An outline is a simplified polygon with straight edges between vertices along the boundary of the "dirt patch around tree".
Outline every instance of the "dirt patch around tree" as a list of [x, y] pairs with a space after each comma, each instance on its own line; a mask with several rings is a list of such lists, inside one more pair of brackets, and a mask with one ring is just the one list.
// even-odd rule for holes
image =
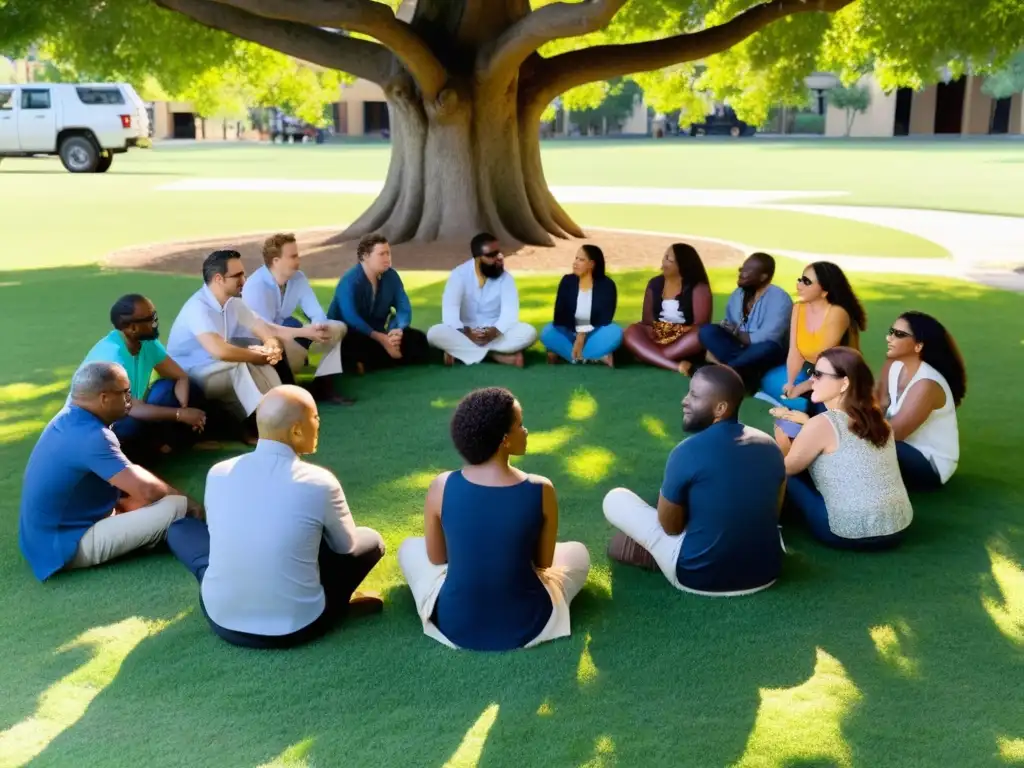
[[[587, 239], [556, 240], [554, 247], [525, 246], [516, 244], [506, 248], [506, 267], [513, 272], [568, 272], [580, 244], [591, 243], [598, 245], [604, 253], [609, 270], [643, 268], [658, 271], [664, 251], [674, 242], [686, 242], [696, 247], [706, 267], [739, 266], [746, 254], [732, 246], [708, 240], [601, 230], [594, 230]], [[127, 248], [109, 254], [102, 263], [108, 267], [200, 276], [202, 262], [212, 250], [233, 249], [241, 252], [246, 269], [250, 274], [262, 264], [262, 242], [274, 232], [165, 243]], [[295, 230], [299, 245], [304, 273], [312, 279], [335, 279], [356, 262], [356, 241], [334, 244], [338, 229]], [[467, 242], [440, 241], [429, 243], [410, 242], [392, 247], [394, 267], [400, 270], [450, 270], [470, 257]]]

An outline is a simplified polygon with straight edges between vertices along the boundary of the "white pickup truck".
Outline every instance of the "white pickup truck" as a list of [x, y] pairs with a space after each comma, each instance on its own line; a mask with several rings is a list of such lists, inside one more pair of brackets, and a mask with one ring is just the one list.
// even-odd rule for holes
[[27, 83], [23, 84], [0, 84], [0, 158], [58, 154], [66, 170], [75, 173], [107, 172], [114, 156], [133, 147], [150, 147], [149, 119], [145, 105], [130, 84], [121, 83], [88, 84], [84, 83], [66, 84]]

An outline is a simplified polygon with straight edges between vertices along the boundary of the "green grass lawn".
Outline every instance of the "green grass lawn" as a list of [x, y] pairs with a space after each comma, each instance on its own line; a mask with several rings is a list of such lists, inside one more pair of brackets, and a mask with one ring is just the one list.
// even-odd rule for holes
[[[620, 484], [654, 498], [667, 453], [680, 436], [682, 378], [649, 368], [547, 367], [537, 352], [523, 371], [487, 365], [389, 372], [347, 381], [356, 406], [324, 409], [319, 462], [340, 476], [357, 521], [382, 531], [390, 552], [366, 584], [386, 595], [384, 615], [360, 621], [308, 647], [286, 652], [248, 652], [214, 638], [197, 609], [197, 585], [166, 551], [38, 584], [19, 555], [16, 528], [22, 469], [39, 430], [63, 402], [68, 378], [90, 344], [106, 332], [106, 309], [119, 294], [139, 290], [155, 300], [167, 329], [196, 279], [66, 268], [0, 273], [0, 322], [8, 329], [0, 386], [0, 621], [0, 766], [331, 766], [971, 766], [1019, 764], [1024, 758], [1024, 494], [1019, 474], [1020, 446], [1024, 443], [1018, 375], [1024, 335], [1020, 297], [963, 283], [896, 277], [854, 280], [871, 318], [864, 351], [876, 369], [883, 357], [883, 331], [902, 309], [934, 312], [954, 331], [966, 355], [971, 385], [960, 415], [963, 461], [942, 493], [915, 499], [915, 522], [903, 549], [878, 555], [833, 552], [818, 546], [795, 524], [785, 530], [790, 551], [779, 585], [750, 599], [710, 600], [675, 593], [659, 575], [609, 565], [604, 550], [612, 531], [601, 516], [602, 495]], [[573, 606], [573, 636], [532, 650], [498, 655], [453, 652], [424, 637], [394, 556], [403, 537], [420, 533], [423, 492], [433, 472], [458, 465], [446, 431], [452, 407], [470, 388], [493, 384], [509, 386], [522, 401], [531, 445], [520, 466], [553, 478], [561, 503], [560, 539], [579, 539], [590, 547], [594, 564], [587, 586]], [[206, 469], [229, 452], [172, 459], [159, 472], [194, 496], [201, 496]], [[556, 278], [520, 277], [524, 319], [539, 324], [549, 319]], [[417, 327], [439, 319], [440, 274], [409, 275]], [[637, 318], [645, 273], [618, 274], [621, 323]], [[718, 318], [732, 284], [731, 270], [713, 272]], [[746, 422], [768, 429], [766, 405], [749, 400], [742, 413]], [[778, 282], [790, 286], [801, 265], [783, 259]], [[98, 228], [77, 233], [85, 249], [97, 241]], [[46, 225], [38, 210], [29, 224]]]
[[[334, 226], [354, 220], [372, 200], [371, 196], [346, 194], [158, 191], [162, 185], [194, 177], [383, 180], [390, 148], [383, 143], [341, 143], [332, 145], [284, 146], [194, 145], [133, 152], [117, 157], [109, 175], [73, 176], [66, 173], [55, 159], [5, 159], [0, 166], [0, 213], [3, 221], [20, 223], [6, 229], [0, 269], [94, 263], [112, 250], [138, 244], [284, 228]], [[757, 139], [740, 141], [686, 140], [555, 141], [544, 144], [545, 175], [552, 185], [630, 186], [849, 192], [843, 198], [795, 198], [791, 201], [919, 207], [1024, 215], [1024, 187], [1018, 180], [1024, 159], [1024, 143], [988, 141], [931, 141], [855, 142]], [[733, 209], [567, 204], [567, 209], [582, 225], [627, 227], [721, 238], [761, 247], [832, 254], [941, 257], [947, 252], [933, 242], [887, 228], [810, 214]]]

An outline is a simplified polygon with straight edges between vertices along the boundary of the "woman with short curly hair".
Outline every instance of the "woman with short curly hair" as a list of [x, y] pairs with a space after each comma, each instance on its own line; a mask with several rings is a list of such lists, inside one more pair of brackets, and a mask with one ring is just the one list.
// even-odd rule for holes
[[425, 634], [450, 647], [478, 650], [509, 650], [533, 645], [570, 634], [569, 604], [583, 586], [589, 571], [589, 553], [580, 542], [556, 543], [559, 504], [551, 480], [511, 467], [509, 457], [526, 454], [527, 435], [521, 405], [507, 389], [494, 387], [472, 391], [458, 404], [451, 423], [452, 442], [467, 463], [462, 469], [440, 474], [428, 488], [424, 512], [425, 537], [408, 538], [399, 548], [399, 564], [413, 594]]

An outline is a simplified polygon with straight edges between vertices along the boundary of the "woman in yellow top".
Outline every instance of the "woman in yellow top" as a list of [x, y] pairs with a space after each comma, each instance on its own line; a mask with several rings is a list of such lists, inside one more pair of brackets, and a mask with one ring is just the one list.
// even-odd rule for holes
[[859, 351], [859, 334], [866, 329], [866, 315], [847, 278], [841, 268], [833, 263], [821, 261], [810, 264], [797, 281], [798, 300], [792, 313], [788, 355], [786, 364], [768, 372], [763, 379], [758, 398], [795, 410], [807, 412], [811, 405], [808, 395], [811, 389], [810, 373], [819, 355], [827, 349], [837, 346], [846, 346]]

